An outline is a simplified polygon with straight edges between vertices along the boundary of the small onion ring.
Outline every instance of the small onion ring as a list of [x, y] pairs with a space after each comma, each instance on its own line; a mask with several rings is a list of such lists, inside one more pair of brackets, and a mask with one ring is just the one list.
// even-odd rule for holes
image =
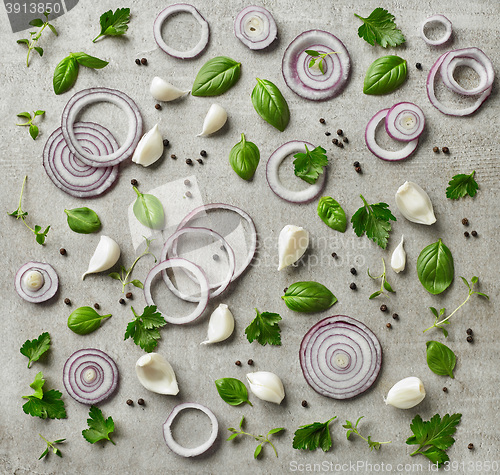
[[[203, 454], [212, 447], [218, 435], [218, 422], [216, 417], [212, 411], [203, 405], [196, 403], [184, 403], [179, 405], [175, 406], [163, 425], [163, 433], [165, 442], [172, 451], [177, 454], [184, 457], [194, 457]], [[195, 448], [187, 448], [182, 446], [175, 441], [173, 437], [171, 427], [175, 419], [181, 411], [186, 410], [187, 409], [195, 409], [201, 411], [209, 417], [212, 427], [211, 433], [207, 441]]]
[[[392, 139], [400, 141], [407, 142], [419, 138], [423, 131], [425, 126], [425, 117], [421, 108], [415, 104], [407, 102], [401, 102], [391, 107], [385, 118], [385, 127], [388, 134]], [[413, 121], [413, 125], [409, 128], [404, 126], [403, 123], [408, 116]]]
[[[23, 265], [17, 272], [14, 280], [15, 288], [20, 297], [29, 302], [34, 303], [40, 303], [48, 300], [56, 294], [59, 282], [57, 273], [50, 264], [30, 261]], [[24, 287], [23, 279], [26, 273], [32, 271], [36, 271], [42, 274], [44, 281], [43, 285], [38, 290], [34, 291], [29, 290]]]
[[315, 324], [306, 334], [301, 343], [299, 355], [301, 368], [308, 384], [321, 395], [335, 399], [346, 399], [354, 397], [368, 390], [376, 380], [381, 369], [382, 357], [382, 349], [376, 336], [366, 325], [348, 316], [336, 315], [324, 319]]
[[[189, 4], [175, 4], [167, 7], [159, 13], [154, 23], [153, 30], [155, 40], [160, 49], [161, 49], [170, 56], [182, 59], [191, 59], [196, 57], [202, 53], [208, 44], [210, 33], [209, 25], [207, 22], [195, 7]], [[163, 24], [167, 19], [167, 18], [176, 13], [190, 13], [197, 20], [201, 27], [201, 37], [199, 42], [190, 50], [184, 52], [174, 49], [166, 44], [161, 35], [161, 29]]]
[[[426, 43], [430, 45], [435, 46], [441, 45], [445, 43], [451, 38], [452, 32], [452, 24], [449, 19], [444, 16], [440, 14], [436, 14], [424, 20], [420, 27], [420, 33], [422, 38]], [[444, 35], [440, 38], [436, 40], [432, 40], [428, 38], [425, 34], [424, 30], [427, 25], [432, 22], [441, 23], [446, 29]]]
[[[271, 13], [263, 7], [253, 5], [245, 8], [236, 16], [234, 24], [234, 34], [243, 44], [252, 50], [261, 50], [273, 43], [277, 36], [277, 25]], [[262, 24], [262, 29], [251, 34], [246, 31], [245, 27], [248, 22], [253, 20], [254, 16], [258, 18]]]

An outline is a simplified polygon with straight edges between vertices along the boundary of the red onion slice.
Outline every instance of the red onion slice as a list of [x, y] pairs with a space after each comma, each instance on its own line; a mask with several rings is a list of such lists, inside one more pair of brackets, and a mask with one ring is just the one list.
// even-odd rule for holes
[[306, 144], [311, 151], [315, 148], [311, 143], [303, 141], [291, 141], [276, 149], [270, 157], [267, 163], [266, 170], [266, 177], [271, 190], [278, 196], [284, 200], [293, 203], [306, 203], [315, 199], [320, 195], [326, 183], [326, 171], [318, 177], [316, 183], [301, 191], [295, 191], [285, 188], [282, 184], [279, 178], [279, 168], [284, 159], [290, 155], [300, 152], [304, 152]]
[[378, 124], [385, 119], [390, 109], [383, 109], [375, 114], [370, 121], [369, 121], [365, 130], [365, 141], [368, 148], [371, 152], [379, 158], [388, 161], [399, 161], [408, 158], [416, 149], [418, 145], [418, 138], [410, 141], [406, 145], [403, 149], [396, 151], [389, 151], [382, 148], [376, 141], [375, 135]]
[[[34, 303], [40, 303], [48, 300], [56, 294], [59, 282], [57, 273], [50, 264], [31, 261], [23, 265], [17, 272], [15, 276], [15, 288], [20, 297], [29, 302]], [[25, 283], [25, 279], [30, 272], [38, 272], [43, 280], [43, 284], [38, 289], [34, 290], [29, 289]]]
[[388, 134], [392, 138], [399, 141], [408, 142], [417, 139], [423, 132], [425, 124], [425, 117], [422, 110], [415, 104], [407, 102], [402, 102], [395, 105], [390, 109], [385, 118], [385, 127]]
[[[298, 95], [306, 99], [316, 101], [326, 100], [334, 97], [340, 93], [347, 82], [350, 72], [350, 57], [345, 45], [336, 37], [329, 32], [318, 30], [311, 30], [298, 35], [290, 44], [284, 54], [282, 62], [282, 70], [284, 79], [289, 88]], [[309, 68], [309, 64], [312, 58], [305, 50], [314, 50], [320, 53], [337, 53], [326, 56], [323, 60], [324, 75], [317, 67]]]
[[277, 36], [277, 25], [271, 13], [263, 7], [257, 6], [248, 6], [241, 11], [235, 19], [234, 26], [234, 32], [236, 37], [246, 46], [252, 50], [261, 50], [273, 43]]
[[[449, 19], [444, 16], [440, 14], [436, 14], [424, 20], [420, 28], [420, 33], [422, 38], [427, 44], [435, 46], [441, 45], [447, 42], [451, 38], [452, 32], [452, 24]], [[443, 25], [446, 30], [443, 36], [436, 40], [432, 40], [426, 36], [425, 31], [425, 27], [431, 23], [439, 23]]]
[[382, 357], [382, 350], [378, 339], [366, 325], [348, 316], [336, 315], [322, 320], [316, 324], [307, 332], [302, 341], [299, 354], [301, 367], [307, 383], [319, 394], [335, 399], [346, 399], [354, 397], [368, 390], [376, 380], [381, 369]]
[[[160, 49], [161, 49], [170, 56], [182, 59], [190, 59], [194, 58], [203, 52], [208, 44], [210, 33], [209, 25], [203, 17], [195, 7], [189, 4], [175, 4], [167, 7], [161, 11], [155, 20], [153, 28], [154, 36], [156, 42]], [[161, 29], [164, 22], [172, 15], [177, 13], [189, 13], [197, 20], [201, 27], [201, 37], [197, 45], [187, 51], [179, 51], [167, 45], [163, 39], [161, 33]]]
[[118, 369], [113, 359], [103, 351], [91, 348], [89, 349], [81, 349], [72, 354], [65, 363], [63, 370], [63, 383], [69, 395], [82, 404], [92, 405], [97, 404], [111, 396], [116, 389], [118, 384], [119, 374]]
[[[183, 403], [175, 407], [167, 418], [163, 426], [163, 431], [164, 439], [168, 447], [175, 453], [184, 457], [194, 457], [203, 454], [213, 446], [218, 434], [218, 422], [216, 417], [212, 411], [203, 405], [196, 403]], [[211, 433], [207, 441], [195, 448], [187, 448], [182, 446], [175, 441], [173, 437], [171, 428], [174, 421], [180, 412], [187, 409], [195, 409], [201, 411], [209, 417], [212, 427]]]
[[[71, 152], [82, 161], [92, 166], [109, 167], [117, 164], [131, 157], [142, 135], [142, 117], [138, 108], [134, 101], [124, 93], [115, 89], [103, 88], [89, 88], [81, 91], [77, 93], [69, 100], [64, 109], [62, 115], [61, 129], [65, 140]], [[124, 144], [119, 148], [108, 153], [97, 156], [86, 150], [76, 137], [74, 127], [77, 116], [83, 108], [95, 102], [109, 102], [115, 104], [123, 110], [128, 118], [129, 124], [129, 130]]]

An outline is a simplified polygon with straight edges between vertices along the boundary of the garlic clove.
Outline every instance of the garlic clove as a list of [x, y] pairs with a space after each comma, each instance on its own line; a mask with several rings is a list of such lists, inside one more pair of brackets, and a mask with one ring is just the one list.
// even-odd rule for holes
[[425, 398], [426, 394], [423, 382], [417, 377], [408, 377], [396, 383], [390, 390], [385, 401], [386, 404], [402, 409], [408, 409], [417, 405]]
[[406, 261], [406, 253], [404, 249], [404, 236], [402, 236], [401, 241], [393, 252], [391, 259], [391, 267], [395, 273], [399, 273], [405, 269]]
[[175, 100], [190, 92], [188, 91], [184, 91], [179, 89], [175, 86], [159, 77], [154, 77], [151, 83], [150, 88], [150, 92], [153, 97], [158, 101], [167, 102]]
[[262, 400], [279, 404], [281, 403], [285, 396], [284, 388], [281, 380], [275, 373], [264, 371], [257, 371], [259, 372], [248, 373], [246, 376], [248, 382], [250, 386], [250, 389], [255, 396]]
[[225, 109], [221, 106], [217, 104], [212, 104], [204, 120], [202, 132], [197, 136], [205, 136], [214, 133], [223, 127], [227, 120], [227, 113]]
[[226, 304], [220, 304], [211, 315], [209, 320], [207, 340], [200, 344], [208, 344], [220, 342], [230, 337], [234, 329], [234, 317]]
[[174, 370], [168, 361], [161, 355], [157, 353], [149, 353], [138, 359], [136, 363], [136, 374], [141, 384], [148, 390], [159, 394], [170, 395], [174, 395], [178, 394], [179, 390]]
[[164, 149], [163, 142], [163, 138], [158, 129], [158, 124], [156, 124], [150, 131], [143, 135], [136, 148], [132, 157], [132, 161], [145, 167], [149, 166], [158, 160], [163, 154]]
[[87, 274], [102, 272], [112, 267], [118, 260], [120, 256], [120, 250], [119, 246], [112, 238], [102, 235], [100, 240], [92, 257], [91, 257], [87, 271], [82, 276], [82, 281]]
[[278, 271], [294, 263], [302, 257], [306, 250], [309, 244], [309, 232], [303, 228], [293, 225], [286, 225], [280, 233], [278, 241], [278, 250], [279, 260]]
[[420, 224], [430, 225], [436, 222], [432, 204], [428, 195], [418, 184], [406, 181], [404, 184], [399, 187], [395, 196], [397, 206], [399, 210], [405, 218], [412, 222]]

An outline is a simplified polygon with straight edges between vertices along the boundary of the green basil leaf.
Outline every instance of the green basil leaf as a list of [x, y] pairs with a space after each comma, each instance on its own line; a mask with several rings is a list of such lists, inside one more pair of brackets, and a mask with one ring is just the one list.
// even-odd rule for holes
[[214, 96], [222, 94], [234, 85], [238, 80], [240, 76], [241, 63], [235, 61], [228, 57], [223, 56], [219, 56], [208, 61], [202, 66], [195, 79], [191, 92], [193, 96]]
[[448, 375], [454, 379], [453, 370], [456, 364], [456, 357], [453, 351], [445, 345], [436, 341], [429, 341], [426, 343], [427, 347], [427, 363], [429, 367], [435, 374], [442, 375]]
[[89, 334], [99, 328], [102, 320], [111, 316], [111, 314], [100, 316], [92, 307], [84, 306], [73, 311], [68, 318], [68, 327], [74, 332], [81, 335]]
[[71, 88], [74, 84], [78, 76], [78, 72], [79, 68], [78, 63], [75, 58], [71, 54], [69, 56], [63, 59], [56, 67], [53, 78], [53, 86], [55, 94], [59, 95], [65, 92]]
[[285, 130], [289, 122], [290, 116], [289, 108], [287, 103], [277, 86], [270, 81], [257, 78], [257, 84], [253, 89], [251, 97], [253, 105], [257, 113], [267, 122], [282, 132]]
[[234, 406], [244, 403], [249, 403], [247, 404], [252, 405], [248, 399], [248, 392], [246, 387], [240, 380], [233, 378], [223, 378], [215, 381], [216, 388], [221, 398], [227, 403]]
[[427, 291], [435, 295], [439, 294], [449, 287], [454, 277], [454, 263], [452, 255], [449, 249], [442, 243], [440, 238], [438, 242], [431, 244], [423, 249], [420, 254], [417, 261], [417, 271], [419, 279], [422, 284]]
[[108, 65], [109, 63], [96, 57], [94, 57], [82, 52], [72, 53], [69, 55], [73, 56], [80, 65], [93, 69], [101, 69]]
[[140, 223], [151, 229], [162, 229], [164, 222], [164, 211], [161, 202], [154, 196], [150, 194], [143, 194], [139, 192], [135, 186], [133, 188], [136, 192], [138, 196], [133, 206], [133, 210], [134, 214]]
[[304, 282], [297, 282], [289, 286], [282, 298], [289, 309], [294, 311], [307, 313], [314, 312], [318, 312], [326, 310], [336, 303], [337, 299], [330, 290], [320, 283], [312, 281], [306, 281]]
[[101, 227], [101, 223], [99, 218], [97, 214], [92, 210], [86, 207], [78, 208], [70, 210], [64, 210], [68, 217], [67, 220], [69, 226], [73, 231], [78, 233], [87, 234], [98, 231]]
[[245, 180], [251, 180], [256, 170], [260, 160], [260, 153], [258, 148], [253, 142], [247, 142], [243, 133], [241, 135], [241, 141], [232, 148], [230, 152], [229, 159], [230, 164], [233, 169], [239, 176]]
[[364, 86], [363, 91], [365, 94], [378, 95], [390, 93], [400, 86], [406, 80], [407, 74], [407, 62], [398, 56], [390, 55], [379, 58], [372, 63], [368, 69], [364, 81]]
[[319, 201], [317, 211], [319, 216], [323, 222], [331, 228], [340, 232], [345, 232], [347, 224], [346, 216], [344, 211], [340, 205], [337, 201], [330, 197], [322, 197]]

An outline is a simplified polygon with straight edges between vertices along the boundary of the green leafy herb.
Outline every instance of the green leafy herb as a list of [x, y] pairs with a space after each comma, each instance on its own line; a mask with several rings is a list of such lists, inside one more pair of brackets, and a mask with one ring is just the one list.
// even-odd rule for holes
[[375, 280], [378, 279], [382, 279], [381, 284], [380, 290], [375, 292], [374, 293], [370, 295], [369, 299], [373, 299], [382, 294], [387, 295], [389, 295], [384, 293], [384, 289], [388, 291], [389, 292], [393, 293], [395, 292], [392, 288], [391, 286], [386, 279], [386, 267], [384, 259], [382, 257], [383, 268], [383, 272], [381, 275], [377, 276], [372, 276], [369, 271], [369, 269], [367, 269], [367, 274], [368, 272], [369, 277]]
[[44, 12], [43, 14], [46, 20], [38, 19], [30, 20], [29, 25], [39, 28], [38, 32], [30, 32], [30, 39], [21, 39], [17, 40], [17, 44], [26, 44], [28, 50], [26, 62], [26, 66], [29, 67], [29, 60], [31, 51], [35, 50], [42, 58], [44, 51], [41, 47], [37, 46], [39, 40], [45, 28], [47, 27], [57, 36], [59, 36], [54, 26], [48, 22], [48, 17], [50, 13]]
[[248, 392], [246, 387], [240, 380], [233, 378], [222, 378], [216, 380], [215, 383], [218, 392], [220, 396], [224, 401], [230, 405], [235, 406], [239, 405], [243, 403], [248, 403], [251, 407], [252, 405], [248, 398]]
[[33, 111], [33, 116], [28, 112], [22, 112], [16, 115], [20, 117], [28, 119], [28, 121], [23, 123], [16, 123], [17, 126], [25, 126], [29, 127], [29, 133], [33, 140], [37, 138], [39, 133], [39, 129], [37, 125], [33, 124], [33, 120], [38, 116], [41, 116], [45, 114], [45, 111], [41, 110]]
[[380, 95], [387, 94], [395, 90], [405, 82], [407, 75], [407, 62], [398, 56], [388, 55], [377, 59], [371, 64], [366, 73], [364, 81], [363, 93], [371, 95]]
[[241, 137], [241, 141], [232, 148], [229, 155], [229, 162], [232, 168], [239, 176], [245, 180], [251, 180], [256, 170], [260, 160], [260, 152], [258, 148], [254, 143], [246, 141], [244, 134], [242, 132]]
[[56, 455], [60, 457], [62, 457], [62, 453], [61, 452], [55, 445], [63, 443], [66, 439], [59, 439], [51, 442], [45, 438], [40, 434], [39, 435], [46, 443], [46, 448], [42, 454], [40, 456], [38, 460], [42, 459], [48, 455], [50, 450]]
[[446, 450], [453, 445], [455, 441], [453, 437], [456, 431], [456, 427], [460, 422], [462, 414], [457, 413], [452, 415], [447, 414], [441, 419], [439, 414], [434, 415], [429, 421], [423, 421], [420, 415], [416, 415], [411, 424], [410, 428], [414, 435], [407, 439], [406, 444], [419, 446], [419, 448], [409, 455], [413, 456], [419, 454], [426, 456], [431, 462], [440, 466], [449, 460]]
[[116, 445], [114, 441], [110, 438], [110, 434], [114, 431], [114, 422], [111, 416], [106, 419], [104, 417], [101, 410], [95, 406], [91, 406], [89, 413], [89, 418], [87, 421], [89, 428], [82, 431], [82, 435], [89, 443], [93, 444], [101, 440], [107, 440]]
[[20, 350], [21, 353], [29, 359], [28, 368], [30, 368], [32, 363], [39, 360], [41, 356], [49, 350], [51, 341], [50, 336], [48, 332], [43, 332], [38, 338], [31, 340], [27, 340], [23, 345]]
[[65, 209], [64, 211], [67, 215], [67, 221], [70, 228], [72, 231], [83, 234], [87, 234], [98, 231], [101, 227], [101, 223], [99, 218], [97, 214], [92, 210], [86, 207], [76, 208], [69, 210]]
[[268, 342], [271, 345], [281, 345], [280, 328], [278, 322], [282, 320], [281, 316], [279, 314], [266, 312], [260, 313], [256, 308], [256, 316], [249, 326], [245, 329], [245, 333], [249, 342], [251, 343], [256, 339], [261, 345], [265, 346]]
[[137, 315], [132, 306], [131, 309], [135, 317], [133, 321], [128, 324], [124, 338], [124, 339], [133, 338], [134, 343], [139, 346], [148, 353], [153, 351], [156, 348], [158, 341], [161, 337], [158, 329], [162, 327], [166, 324], [165, 318], [157, 310], [157, 306], [146, 306], [142, 315]]
[[293, 163], [295, 167], [294, 171], [295, 175], [310, 184], [315, 184], [318, 178], [324, 171], [324, 167], [328, 164], [328, 160], [325, 149], [319, 146], [310, 152], [306, 144], [305, 146], [306, 153], [298, 153], [294, 155], [295, 159]]
[[366, 41], [373, 46], [375, 42], [384, 48], [391, 46], [393, 47], [401, 44], [405, 42], [405, 38], [394, 22], [395, 17], [385, 9], [378, 7], [369, 16], [368, 18], [364, 18], [354, 13], [355, 16], [363, 21], [363, 25], [360, 26], [358, 30], [358, 36]]
[[238, 80], [240, 76], [241, 63], [235, 61], [229, 57], [219, 56], [207, 61], [202, 67], [198, 73], [193, 84], [191, 94], [194, 96], [214, 96], [221, 95], [233, 86]]
[[43, 419], [62, 419], [67, 417], [64, 405], [64, 401], [61, 400], [62, 392], [53, 389], [45, 392], [43, 388], [45, 381], [43, 377], [43, 373], [39, 372], [30, 386], [35, 392], [29, 396], [23, 396], [21, 397], [28, 400], [23, 406], [23, 411], [28, 414], [34, 417], [39, 417]]
[[277, 86], [270, 81], [257, 78], [257, 84], [253, 89], [251, 97], [252, 103], [257, 113], [268, 123], [282, 132], [285, 130], [289, 122], [290, 117], [290, 113], [288, 105], [285, 99]]
[[288, 308], [294, 311], [307, 313], [325, 311], [337, 302], [337, 299], [330, 290], [320, 283], [312, 281], [305, 281], [303, 282], [297, 282], [289, 286], [285, 293], [285, 295], [281, 297], [285, 302]]
[[446, 190], [446, 194], [447, 198], [454, 199], [458, 199], [464, 197], [468, 194], [471, 198], [475, 196], [479, 187], [477, 183], [474, 178], [475, 172], [474, 170], [470, 175], [462, 174], [455, 175], [451, 180]]
[[440, 294], [449, 287], [454, 277], [454, 263], [452, 255], [448, 247], [444, 245], [440, 238], [437, 242], [426, 246], [421, 252], [417, 260], [417, 273], [421, 283], [427, 291], [434, 295]]
[[390, 220], [396, 221], [389, 208], [389, 205], [383, 202], [369, 205], [361, 194], [360, 196], [365, 206], [358, 209], [351, 219], [355, 233], [359, 237], [365, 233], [368, 238], [372, 240], [383, 249], [386, 248], [391, 228]]
[[100, 20], [101, 31], [99, 35], [93, 39], [94, 44], [101, 36], [118, 36], [122, 35], [126, 33], [128, 29], [128, 24], [130, 20], [130, 8], [118, 8], [114, 13], [110, 10], [106, 12], [101, 15]]
[[111, 317], [111, 314], [100, 316], [92, 307], [84, 306], [76, 309], [69, 315], [67, 324], [69, 329], [78, 334], [83, 335], [91, 333], [99, 328], [103, 319]]
[[339, 54], [339, 52], [334, 52], [334, 51], [327, 53], [319, 53], [318, 51], [314, 50], [305, 50], [305, 53], [312, 57], [312, 58], [309, 63], [308, 67], [310, 68], [314, 67], [316, 63], [318, 67], [322, 74], [326, 74], [325, 73], [323, 65], [324, 59], [328, 56], [334, 54]]
[[333, 229], [343, 233], [345, 232], [347, 225], [347, 219], [345, 213], [343, 209], [337, 201], [331, 197], [326, 196], [321, 198], [320, 199], [318, 205], [317, 212], [322, 221], [328, 226]]
[[357, 435], [366, 442], [367, 442], [371, 452], [375, 448], [375, 450], [379, 450], [382, 444], [388, 444], [392, 441], [381, 442], [373, 441], [370, 435], [366, 438], [361, 435], [358, 430], [358, 425], [360, 421], [364, 416], [358, 418], [354, 426], [350, 421], [346, 420], [346, 424], [341, 427], [347, 429], [346, 436], [348, 440], [353, 433]]
[[133, 210], [134, 214], [140, 223], [151, 229], [160, 229], [163, 227], [165, 218], [162, 204], [154, 195], [141, 193], [134, 185], [133, 189], [137, 194], [137, 198], [133, 206]]
[[436, 341], [429, 341], [426, 343], [427, 349], [427, 363], [429, 367], [435, 374], [442, 375], [447, 375], [454, 379], [453, 370], [456, 364], [456, 357], [453, 351], [445, 345]]
[[293, 440], [293, 449], [312, 450], [310, 451], [320, 448], [326, 453], [332, 446], [332, 442], [329, 427], [330, 423], [338, 416], [335, 416], [324, 423], [315, 422], [311, 424], [300, 426], [295, 432]]

